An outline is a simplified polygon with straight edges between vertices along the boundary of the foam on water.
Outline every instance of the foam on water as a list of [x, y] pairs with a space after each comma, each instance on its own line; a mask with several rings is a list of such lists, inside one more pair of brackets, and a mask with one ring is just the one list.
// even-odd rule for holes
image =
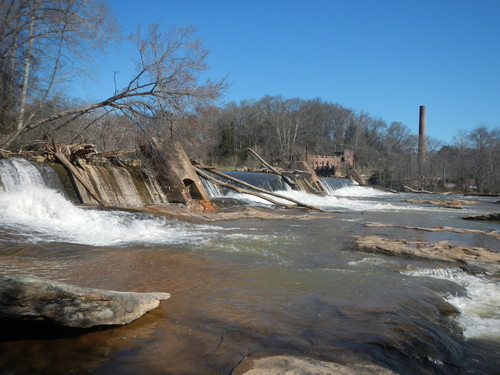
[[332, 195], [338, 196], [361, 197], [373, 197], [382, 196], [393, 195], [394, 193], [387, 192], [369, 187], [357, 186], [350, 186], [337, 189], [332, 192]]
[[0, 192], [0, 224], [13, 229], [21, 235], [26, 237], [31, 241], [58, 241], [100, 246], [135, 243], [155, 244], [196, 242], [204, 237], [203, 227], [188, 227], [175, 221], [118, 211], [106, 211], [86, 209], [75, 206], [56, 191], [42, 187], [30, 185], [25, 185], [13, 190], [5, 192]]
[[[277, 193], [283, 196], [293, 198], [299, 201], [310, 205], [328, 209], [341, 209], [357, 211], [389, 211], [407, 209], [414, 210], [418, 210], [418, 207], [391, 203], [387, 202], [364, 199], [357, 200], [357, 199], [346, 198], [329, 195], [323, 196], [312, 194], [302, 191], [280, 191], [275, 193]], [[352, 189], [357, 187], [349, 187], [348, 189]]]
[[429, 277], [452, 281], [465, 288], [467, 294], [463, 295], [445, 295], [446, 300], [458, 308], [461, 314], [458, 320], [464, 330], [464, 336], [467, 338], [500, 339], [500, 283], [495, 280], [471, 275], [458, 268], [451, 269], [422, 269], [405, 273], [413, 276], [424, 277]]
[[[285, 197], [291, 198], [303, 203], [327, 209], [341, 209], [357, 211], [383, 211], [406, 210], [418, 211], [419, 210], [432, 210], [432, 208], [424, 208], [417, 206], [404, 205], [364, 199], [360, 200], [353, 199], [349, 193], [350, 198], [346, 198], [329, 195], [321, 196], [302, 191], [292, 190], [275, 191], [275, 193]], [[244, 201], [248, 204], [263, 205], [273, 205], [270, 202], [259, 197], [246, 194], [231, 192], [224, 196]], [[290, 201], [269, 195], [270, 198], [279, 202], [290, 204]], [[364, 197], [359, 194], [358, 197]], [[351, 189], [356, 187], [345, 188]]]

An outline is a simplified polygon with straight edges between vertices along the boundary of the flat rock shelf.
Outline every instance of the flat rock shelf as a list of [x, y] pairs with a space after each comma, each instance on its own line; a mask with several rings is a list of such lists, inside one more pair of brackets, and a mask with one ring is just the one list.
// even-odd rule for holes
[[0, 281], [0, 320], [27, 321], [44, 321], [64, 326], [78, 328], [88, 328], [97, 326], [121, 325], [130, 323], [158, 306], [161, 300], [171, 298], [169, 293], [150, 293], [122, 292], [80, 287], [64, 283], [39, 278], [15, 276], [1, 276]]

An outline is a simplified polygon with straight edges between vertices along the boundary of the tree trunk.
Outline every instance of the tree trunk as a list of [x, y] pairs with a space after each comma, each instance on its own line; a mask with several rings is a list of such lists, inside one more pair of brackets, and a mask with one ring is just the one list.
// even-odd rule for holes
[[99, 205], [104, 206], [108, 206], [107, 202], [102, 201], [95, 191], [92, 186], [87, 183], [80, 173], [82, 173], [78, 169], [71, 164], [71, 163], [61, 151], [56, 151], [54, 154], [56, 158], [60, 161], [70, 174], [76, 178], [92, 197], [97, 201]]
[[341, 212], [339, 211], [330, 211], [322, 209], [321, 208], [306, 204], [289, 197], [284, 196], [255, 186], [234, 178], [218, 171], [212, 170], [211, 169], [211, 173], [213, 173], [224, 178], [232, 181], [247, 187], [263, 193], [268, 194], [281, 199], [287, 200], [296, 204], [299, 206], [311, 209], [312, 210], [323, 212]]
[[264, 195], [251, 190], [244, 189], [228, 183], [223, 182], [212, 177], [200, 169], [195, 169], [200, 176], [217, 185], [225, 187], [243, 194], [247, 194], [255, 196], [268, 201], [278, 206], [289, 208], [295, 208], [296, 206], [295, 204], [293, 205], [282, 203], [275, 200]]
[[19, 134], [22, 130], [25, 125], [24, 122], [24, 115], [26, 103], [28, 86], [31, 67], [31, 60], [33, 45], [33, 37], [35, 25], [35, 13], [37, 9], [39, 4], [39, 0], [35, 0], [33, 4], [33, 8], [30, 13], [30, 21], [28, 43], [25, 59], [25, 64], [24, 68], [22, 88], [20, 102], [20, 107], [18, 115], [17, 124], [17, 129], [16, 133]]

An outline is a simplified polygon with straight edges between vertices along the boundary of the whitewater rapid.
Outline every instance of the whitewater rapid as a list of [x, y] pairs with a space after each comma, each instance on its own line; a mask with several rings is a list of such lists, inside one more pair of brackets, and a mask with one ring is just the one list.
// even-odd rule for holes
[[[405, 203], [400, 200], [394, 199], [395, 193], [386, 192], [369, 187], [353, 186], [349, 186], [335, 190], [335, 195], [330, 194], [322, 196], [302, 191], [288, 189], [274, 192], [275, 194], [301, 202], [308, 205], [324, 209], [354, 211], [378, 211], [382, 212], [387, 211], [438, 211], [443, 212], [443, 208], [424, 207]], [[225, 194], [224, 197], [242, 201], [249, 205], [262, 206], [273, 206], [273, 204], [266, 200], [256, 196], [231, 191]], [[282, 203], [292, 203], [286, 199], [282, 199], [275, 196], [267, 195], [272, 199]]]
[[96, 246], [104, 246], [142, 244], [164, 244], [195, 243], [210, 236], [211, 231], [208, 227], [184, 224], [177, 221], [143, 214], [116, 210], [77, 207], [63, 195], [62, 189], [56, 190], [54, 186], [62, 187], [59, 178], [51, 168], [43, 165], [35, 164], [23, 159], [12, 158], [7, 160], [0, 160], [0, 231], [6, 231], [24, 241], [35, 242], [65, 242]]
[[458, 268], [430, 269], [411, 270], [404, 274], [417, 277], [425, 277], [450, 281], [454, 282], [464, 289], [465, 293], [445, 293], [444, 298], [461, 312], [458, 320], [464, 331], [465, 338], [477, 338], [495, 340], [500, 340], [500, 283], [494, 280], [476, 276], [469, 274]]
[[44, 241], [55, 242], [53, 241], [76, 243], [97, 246], [126, 245], [137, 243], [146, 244], [160, 244], [193, 243], [199, 241], [207, 236], [206, 229], [202, 226], [189, 226], [175, 221], [139, 214], [114, 210], [104, 210], [88, 209], [75, 206], [59, 193], [54, 190], [31, 185], [19, 186], [15, 191], [0, 192], [0, 223], [28, 240], [32, 242]]

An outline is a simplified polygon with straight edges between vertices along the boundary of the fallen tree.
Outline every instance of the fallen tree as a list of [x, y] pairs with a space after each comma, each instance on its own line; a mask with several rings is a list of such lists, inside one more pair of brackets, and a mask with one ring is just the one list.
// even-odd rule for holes
[[75, 178], [88, 192], [97, 202], [100, 206], [108, 206], [109, 204], [101, 199], [90, 183], [88, 183], [82, 172], [81, 172], [69, 161], [61, 150], [56, 150], [54, 153], [55, 158], [65, 167], [69, 174]]
[[286, 176], [285, 176], [279, 171], [268, 163], [256, 152], [250, 148], [248, 148], [248, 152], [249, 151], [261, 162], [263, 166], [271, 171], [276, 174], [282, 177], [286, 184], [287, 183], [292, 189], [296, 189], [296, 185], [294, 181], [290, 180], [291, 179]]
[[410, 187], [405, 185], [404, 188], [407, 191], [413, 193], [431, 194], [442, 195], [448, 195], [453, 193], [451, 192], [434, 192], [421, 189], [414, 189]]
[[268, 201], [272, 203], [281, 207], [288, 208], [293, 208], [297, 205], [291, 205], [279, 202], [275, 200], [257, 192], [251, 190], [245, 189], [239, 187], [219, 180], [212, 177], [206, 173], [199, 169], [197, 169], [197, 173], [202, 177], [211, 182], [219, 186], [222, 186], [231, 189], [240, 193], [252, 195]]
[[[282, 199], [295, 203], [298, 207], [304, 207], [313, 210], [323, 212], [343, 212], [341, 211], [327, 210], [299, 201], [295, 199], [278, 194], [258, 187], [250, 184], [246, 182], [235, 178], [214, 169], [210, 169], [210, 172], [223, 178], [241, 185], [253, 190]], [[225, 186], [232, 189], [238, 191], [237, 189], [242, 189], [228, 183], [229, 186]], [[256, 196], [262, 197], [267, 200], [270, 198], [264, 196], [261, 194]], [[207, 174], [203, 172], [198, 167], [197, 169], [198, 173], [202, 172], [205, 176]], [[215, 179], [217, 184], [221, 184], [221, 181]], [[254, 191], [251, 195], [256, 195]], [[284, 206], [280, 202], [279, 205]]]

